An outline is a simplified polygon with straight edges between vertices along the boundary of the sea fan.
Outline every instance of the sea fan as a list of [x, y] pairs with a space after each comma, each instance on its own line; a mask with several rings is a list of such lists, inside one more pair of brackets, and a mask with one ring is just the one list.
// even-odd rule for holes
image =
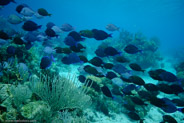
[[[68, 75], [67, 77], [63, 76], [55, 76], [51, 78], [48, 76], [41, 75], [39, 78], [33, 77], [31, 77], [30, 82], [30, 86], [33, 93], [37, 94], [41, 99], [49, 104], [53, 112], [56, 111], [64, 110], [69, 109], [67, 110], [74, 109], [82, 109], [88, 106], [90, 106], [91, 102], [91, 100], [90, 96], [86, 95], [86, 94], [88, 90], [86, 87], [80, 87], [80, 89], [77, 85], [77, 80], [75, 76]], [[86, 82], [87, 85], [90, 83]]]

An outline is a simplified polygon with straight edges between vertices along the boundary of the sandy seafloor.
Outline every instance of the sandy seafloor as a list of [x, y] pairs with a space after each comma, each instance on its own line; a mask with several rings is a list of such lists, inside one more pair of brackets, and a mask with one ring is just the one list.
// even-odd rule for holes
[[[107, 116], [102, 113], [92, 109], [89, 106], [89, 108], [84, 110], [84, 114], [92, 121], [90, 122], [99, 123], [139, 123], [139, 121], [135, 121], [131, 119], [124, 113], [117, 114], [117, 113], [110, 112], [110, 116]], [[164, 111], [157, 107], [153, 106], [150, 104], [147, 106], [151, 107], [149, 111], [145, 117], [144, 118], [144, 123], [160, 123], [162, 120], [163, 122], [162, 117], [164, 115], [170, 115], [176, 119], [178, 123], [184, 123], [184, 114], [180, 112], [170, 113], [165, 113]], [[175, 74], [176, 72], [169, 60], [166, 59], [162, 61], [161, 62], [160, 64], [164, 62], [164, 66], [163, 69], [167, 69], [166, 70]], [[150, 77], [149, 76], [147, 72], [143, 73], [145, 74], [139, 74], [139, 76], [143, 78], [146, 83], [151, 83], [156, 84], [159, 82], [155, 80], [154, 80]], [[78, 76], [79, 74], [78, 67], [79, 69], [80, 64], [75, 65], [74, 63], [74, 65], [70, 65], [70, 67], [68, 68], [71, 68], [69, 73]], [[161, 93], [157, 96], [161, 98], [165, 97], [169, 97], [169, 99], [177, 98], [177, 96], [173, 94], [165, 94], [161, 92], [159, 92]], [[66, 71], [62, 70], [62, 71], [60, 74], [60, 75], [67, 74], [69, 69], [67, 69]], [[178, 95], [184, 97], [184, 94], [182, 93]], [[82, 83], [78, 83], [79, 85]], [[148, 70], [145, 71], [149, 71], [149, 68]], [[117, 108], [119, 108], [118, 106]]]

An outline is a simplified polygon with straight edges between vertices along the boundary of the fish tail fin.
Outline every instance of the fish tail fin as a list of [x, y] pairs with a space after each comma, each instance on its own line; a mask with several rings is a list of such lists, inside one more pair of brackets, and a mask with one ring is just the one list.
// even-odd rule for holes
[[140, 53], [143, 53], [143, 50], [139, 50]]
[[53, 14], [48, 14], [49, 17], [53, 16], [51, 15]]
[[146, 70], [142, 70], [140, 71], [144, 73], [145, 71]]
[[183, 79], [178, 79], [178, 81], [177, 81], [181, 87]]
[[118, 55], [121, 56], [122, 54], [122, 52], [118, 52]]
[[176, 109], [180, 112], [183, 112], [184, 108], [178, 108]]
[[37, 28], [39, 29], [43, 26], [41, 25], [37, 26]]
[[55, 35], [56, 38], [59, 38], [59, 35]]
[[84, 41], [85, 39], [86, 38], [81, 38], [81, 41]]
[[107, 35], [109, 36], [107, 37], [112, 37], [112, 33]]
[[51, 57], [51, 61], [55, 62], [55, 60], [53, 54], [51, 54], [50, 59]]
[[18, 3], [14, 0], [11, 1], [16, 4]]

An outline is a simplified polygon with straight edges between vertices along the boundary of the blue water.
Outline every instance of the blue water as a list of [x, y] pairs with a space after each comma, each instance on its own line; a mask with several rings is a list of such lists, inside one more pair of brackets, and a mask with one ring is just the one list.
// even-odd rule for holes
[[[43, 25], [50, 21], [54, 22], [58, 25], [65, 23], [69, 23], [74, 26], [76, 30], [85, 29], [93, 29], [91, 28], [105, 29], [106, 24], [112, 23], [118, 26], [123, 29], [127, 30], [131, 32], [142, 32], [145, 36], [150, 37], [156, 36], [161, 40], [161, 44], [160, 49], [163, 52], [168, 53], [184, 46], [184, 15], [183, 17], [184, 9], [184, 0], [28, 0], [21, 0], [16, 3], [25, 3], [29, 5], [35, 12], [38, 8], [42, 7], [46, 9], [51, 13], [52, 13], [52, 17], [48, 18], [45, 18], [41, 20], [35, 19], [36, 22]], [[4, 7], [0, 12], [1, 15], [7, 16], [10, 14], [15, 13], [16, 4], [11, 3], [10, 5]], [[118, 36], [118, 32], [113, 34], [114, 37]]]
[[[38, 8], [42, 7], [46, 9], [51, 13], [52, 13], [52, 17], [48, 18], [45, 18], [41, 20], [35, 20], [41, 24], [46, 24], [49, 20], [59, 25], [65, 23], [69, 23], [74, 26], [77, 30], [90, 28], [94, 28], [105, 29], [106, 24], [112, 23], [122, 28], [131, 32], [142, 32], [145, 36], [150, 37], [157, 36], [161, 41], [161, 51], [169, 51], [177, 49], [184, 45], [184, 22], [184, 15], [183, 17], [184, 9], [184, 0], [124, 0], [51, 0], [22, 0], [17, 3], [25, 3], [29, 5], [35, 12]], [[15, 13], [16, 4], [11, 3], [11, 4], [7, 6], [2, 10], [0, 12], [1, 15], [7, 16], [10, 14]], [[116, 36], [119, 34], [114, 34], [112, 35]]]

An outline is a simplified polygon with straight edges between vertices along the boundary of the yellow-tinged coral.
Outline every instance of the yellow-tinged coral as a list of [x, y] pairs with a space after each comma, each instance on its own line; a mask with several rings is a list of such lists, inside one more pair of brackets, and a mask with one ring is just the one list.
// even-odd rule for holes
[[98, 82], [96, 83], [100, 84], [102, 83], [102, 79], [98, 77], [91, 75], [90, 75], [86, 77], [86, 79], [90, 79], [95, 82]]

